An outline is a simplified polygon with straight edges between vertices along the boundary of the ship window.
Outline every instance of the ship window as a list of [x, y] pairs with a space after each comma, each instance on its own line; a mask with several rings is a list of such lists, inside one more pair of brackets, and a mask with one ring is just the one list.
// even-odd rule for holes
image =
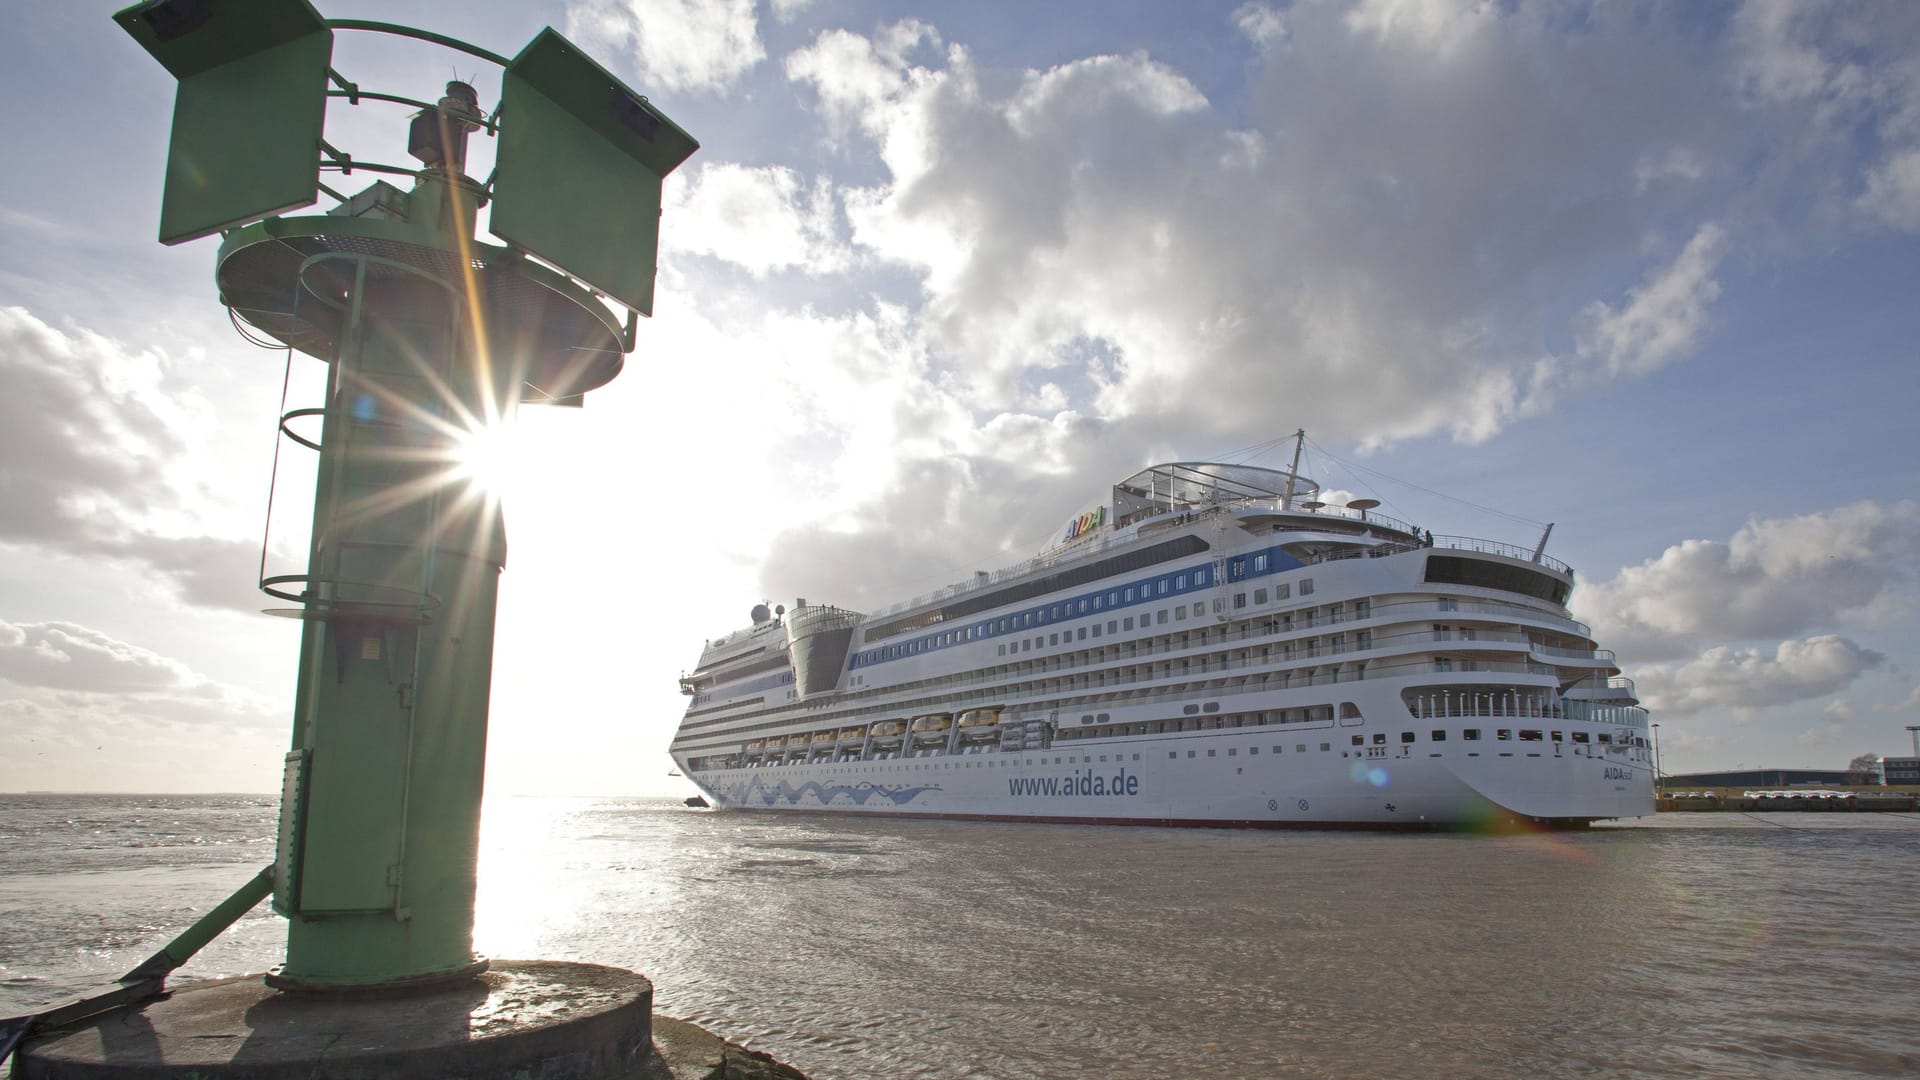
[[1577, 731], [1572, 733], [1571, 741], [1578, 744], [1586, 744], [1590, 742], [1589, 733]]
[[1415, 742], [1415, 733], [1408, 731], [1404, 731], [1400, 733], [1400, 740], [1403, 744]]
[[1233, 606], [1236, 610], [1243, 609], [1246, 605], [1247, 597], [1245, 593], [1235, 593], [1233, 601]]
[[1253, 602], [1257, 605], [1268, 603], [1268, 592], [1266, 588], [1257, 588], [1253, 594]]
[[1237, 756], [1237, 748], [1228, 748], [1228, 756]]
[[[1320, 751], [1325, 752], [1330, 751], [1330, 743], [1323, 742], [1319, 744]], [[1302, 749], [1304, 749], [1303, 745]]]
[[1521, 741], [1542, 741], [1542, 732], [1538, 730], [1522, 729], [1519, 733], [1519, 737]]
[[1258, 554], [1253, 557], [1253, 569], [1255, 573], [1261, 573], [1266, 571], [1269, 557], [1265, 554]]
[[1613, 740], [1610, 734], [1606, 733], [1600, 733], [1597, 737], [1600, 744], [1611, 744]]
[[1553, 731], [1551, 734], [1551, 740], [1555, 742], [1559, 742], [1563, 741], [1563, 733], [1559, 731]]
[[1279, 584], [1274, 587], [1274, 595], [1276, 600], [1282, 600], [1286, 599], [1290, 596], [1291, 588], [1290, 584]]
[[1195, 751], [1189, 750], [1187, 753], [1188, 758], [1194, 758], [1196, 755]]
[[1208, 583], [1209, 575], [1209, 571], [1206, 567], [1196, 570], [1194, 577], [1196, 586], [1204, 586]]
[[1085, 614], [1088, 610], [1088, 602], [1085, 598], [1078, 601], [1078, 607], [1077, 609], [1080, 614]]
[[1193, 606], [1193, 613], [1195, 617], [1199, 617], [1204, 614], [1204, 602], [1196, 602]]
[[1250, 756], [1257, 756], [1259, 752], [1258, 746], [1254, 746], [1249, 748], [1249, 752]]
[[1169, 751], [1169, 759], [1177, 759], [1178, 755], [1177, 751]]
[[1511, 729], [1496, 729], [1496, 739], [1502, 741], [1510, 741], [1512, 737]]
[[1077, 629], [1077, 640], [1085, 640], [1087, 637], [1087, 628], [1083, 626]]
[[1480, 729], [1464, 729], [1462, 733], [1463, 739], [1469, 741], [1478, 741], [1481, 737], [1481, 733]]
[[1446, 741], [1447, 733], [1445, 730], [1434, 730], [1430, 732], [1430, 741], [1439, 742]]
[[1006, 644], [1002, 644], [998, 646], [998, 656], [1006, 656]]
[[1351, 737], [1351, 744], [1355, 746], [1364, 746], [1364, 738], [1362, 735], [1356, 734]]
[[1166, 595], [1169, 589], [1169, 582], [1166, 578], [1162, 578], [1157, 583], [1159, 595]]
[[1124, 619], [1123, 626], [1124, 630], [1131, 631], [1135, 628], [1135, 621], [1133, 617], [1127, 617]]
[[1304, 596], [1314, 593], [1314, 583], [1312, 578], [1305, 578], [1300, 581], [1300, 594]]
[[1130, 586], [1124, 589], [1124, 597], [1127, 602], [1133, 601], [1134, 597], [1134, 588]]
[[1112, 619], [1107, 624], [1107, 633], [1112, 634], [1118, 632], [1118, 623]]
[[1181, 574], [1176, 576], [1174, 585], [1175, 589], [1180, 590], [1186, 589], [1188, 579], [1186, 574]]
[[1097, 639], [1101, 636], [1102, 629], [1100, 625], [1096, 623], [1092, 627], [1092, 636]]
[[1387, 740], [1385, 733], [1374, 733], [1372, 739], [1373, 743], [1377, 745], [1385, 744]]
[[1116, 606], [1119, 602], [1119, 595], [1118, 591], [1113, 591], [1107, 594], [1107, 602], [1109, 606]]
[[1208, 749], [1208, 756], [1213, 757], [1217, 756], [1217, 751], [1214, 749]]
[[1097, 611], [1102, 609], [1104, 598], [1098, 595], [1093, 598], [1093, 609]]
[[1156, 623], [1162, 625], [1166, 624], [1168, 620], [1168, 614], [1166, 610], [1162, 609], [1157, 614]]

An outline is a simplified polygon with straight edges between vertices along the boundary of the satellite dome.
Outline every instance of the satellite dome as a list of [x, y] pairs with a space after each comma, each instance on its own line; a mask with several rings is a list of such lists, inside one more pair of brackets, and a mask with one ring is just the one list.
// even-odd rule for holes
[[765, 623], [771, 619], [771, 613], [767, 605], [763, 602], [754, 606], [751, 610], [750, 617], [755, 625]]

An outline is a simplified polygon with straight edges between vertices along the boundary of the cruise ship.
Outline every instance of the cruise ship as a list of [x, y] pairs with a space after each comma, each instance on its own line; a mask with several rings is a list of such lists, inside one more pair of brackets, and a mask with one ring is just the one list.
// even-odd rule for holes
[[1299, 470], [1297, 443], [1290, 469], [1200, 461], [1156, 464], [1114, 485], [1108, 497], [1074, 517], [1036, 558], [870, 613], [796, 600], [791, 609], [755, 606], [751, 625], [710, 640], [680, 686], [691, 701], [669, 751], [716, 809], [1036, 821], [1249, 827], [1376, 828], [1575, 827], [1654, 812], [1654, 782], [1646, 713], [1612, 657], [1566, 609], [1574, 572], [1542, 549], [1430, 532], [1379, 513], [1371, 498], [1331, 505]]

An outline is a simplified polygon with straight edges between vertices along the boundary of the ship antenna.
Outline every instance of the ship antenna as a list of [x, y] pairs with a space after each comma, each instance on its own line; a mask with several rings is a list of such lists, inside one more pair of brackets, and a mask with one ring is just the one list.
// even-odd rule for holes
[[1541, 562], [1545, 547], [1555, 523], [1548, 522], [1530, 561], [1537, 563]]
[[1305, 436], [1304, 428], [1296, 430], [1296, 446], [1283, 494], [1282, 505], [1282, 510], [1290, 510]]

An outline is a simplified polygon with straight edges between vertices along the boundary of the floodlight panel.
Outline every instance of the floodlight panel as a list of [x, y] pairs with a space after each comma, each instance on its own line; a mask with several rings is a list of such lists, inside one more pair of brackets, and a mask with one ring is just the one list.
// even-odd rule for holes
[[312, 205], [318, 198], [320, 149], [326, 105], [326, 82], [332, 44], [331, 33], [323, 30], [181, 79], [177, 92], [163, 196], [159, 239], [166, 244], [180, 243], [291, 209]]
[[115, 13], [114, 19], [178, 80], [162, 205], [160, 240], [171, 245], [316, 202], [332, 32], [307, 0], [149, 0]]
[[514, 59], [503, 75], [500, 130], [490, 224], [495, 235], [544, 258], [642, 314], [651, 314], [656, 264], [662, 178], [698, 147], [692, 138], [555, 32], [547, 28]]
[[326, 29], [326, 22], [307, 0], [146, 0], [115, 13], [114, 20], [180, 81], [213, 68]]

